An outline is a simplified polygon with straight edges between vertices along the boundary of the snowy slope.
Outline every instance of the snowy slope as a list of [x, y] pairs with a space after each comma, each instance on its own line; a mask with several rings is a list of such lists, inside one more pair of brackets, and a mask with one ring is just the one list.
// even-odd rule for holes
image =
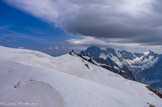
[[20, 100], [32, 102], [36, 102], [40, 105], [35, 106], [42, 107], [51, 107], [55, 106], [64, 107], [62, 106], [71, 107], [124, 107], [149, 107], [149, 103], [157, 106], [155, 107], [162, 107], [162, 100], [157, 96], [146, 88], [144, 84], [139, 83], [125, 79], [119, 75], [115, 74], [100, 67], [85, 61], [79, 57], [75, 56], [65, 55], [58, 57], [52, 57], [46, 54], [39, 52], [29, 50], [19, 49], [13, 49], [4, 47], [0, 47], [0, 82], [1, 86], [0, 95], [0, 100], [7, 101], [20, 101]]

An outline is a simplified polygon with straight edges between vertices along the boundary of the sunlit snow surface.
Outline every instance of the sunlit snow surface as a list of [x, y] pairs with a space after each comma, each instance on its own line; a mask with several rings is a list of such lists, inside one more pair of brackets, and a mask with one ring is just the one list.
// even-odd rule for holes
[[[36, 104], [31, 106], [42, 107], [149, 107], [149, 104], [153, 104], [157, 107], [162, 107], [162, 100], [157, 96], [146, 88], [146, 85], [125, 79], [119, 75], [111, 72], [105, 69], [98, 66], [92, 64], [84, 60], [77, 56], [64, 55], [59, 57], [53, 57], [43, 53], [29, 50], [19, 49], [15, 49], [0, 47], [0, 83], [1, 87], [0, 92], [0, 102], [17, 102], [31, 102]], [[10, 105], [0, 105], [1, 106], [8, 107]], [[20, 106], [19, 104], [15, 106]]]

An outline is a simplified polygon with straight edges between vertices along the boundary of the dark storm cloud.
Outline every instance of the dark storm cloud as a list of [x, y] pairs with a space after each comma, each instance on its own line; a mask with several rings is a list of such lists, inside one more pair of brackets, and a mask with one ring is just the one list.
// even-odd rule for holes
[[162, 45], [162, 1], [158, 0], [141, 0], [137, 1], [133, 0], [40, 0], [13, 0], [7, 0], [7, 4], [8, 3], [29, 13], [35, 16], [43, 19], [49, 22], [55, 23], [55, 25], [61, 27], [68, 32], [73, 34], [77, 34], [87, 36], [92, 36], [98, 38], [121, 38], [126, 39], [125, 43], [126, 42], [140, 43], [158, 45]]
[[118, 11], [113, 11], [104, 12], [100, 10], [98, 10], [94, 12], [95, 9], [90, 9], [84, 8], [88, 10], [84, 12], [80, 12], [83, 14], [80, 14], [71, 21], [66, 21], [68, 22], [65, 27], [66, 27], [67, 30], [75, 34], [80, 34], [84, 35], [93, 36], [100, 38], [100, 37], [111, 38], [127, 38], [129, 42], [155, 44], [162, 44], [162, 42], [158, 42], [161, 41], [162, 41], [162, 16], [161, 11], [162, 9], [159, 5], [159, 7], [155, 7], [160, 4], [162, 5], [162, 2], [157, 2], [152, 5], [153, 4], [149, 4], [153, 7], [149, 7], [148, 10], [149, 10], [148, 13], [143, 12], [132, 15], [131, 15], [128, 13], [122, 13]]

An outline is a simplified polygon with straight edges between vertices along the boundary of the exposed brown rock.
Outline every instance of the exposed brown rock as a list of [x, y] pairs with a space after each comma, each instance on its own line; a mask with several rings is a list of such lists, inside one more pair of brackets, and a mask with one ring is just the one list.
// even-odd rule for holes
[[[148, 89], [154, 93], [161, 98], [162, 98], [162, 94], [161, 94], [149, 86], [146, 86]], [[152, 105], [152, 107], [153, 107], [153, 106]]]

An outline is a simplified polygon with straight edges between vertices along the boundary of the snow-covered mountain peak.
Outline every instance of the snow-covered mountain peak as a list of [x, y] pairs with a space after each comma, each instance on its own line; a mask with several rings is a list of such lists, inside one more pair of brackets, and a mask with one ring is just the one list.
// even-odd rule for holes
[[107, 48], [105, 49], [107, 53], [116, 53], [116, 50], [112, 48]]
[[[109, 63], [111, 66], [110, 62], [113, 63], [115, 63], [115, 66], [117, 66], [121, 67], [125, 65], [130, 68], [130, 69], [134, 71], [137, 70], [137, 69], [142, 71], [142, 70], [147, 68], [153, 65], [158, 59], [158, 54], [155, 53], [151, 51], [147, 52], [143, 53], [145, 54], [139, 53], [132, 53], [125, 50], [121, 50], [121, 51], [113, 49], [114, 48], [107, 48], [104, 50], [100, 49], [99, 47], [93, 46], [88, 48], [86, 49], [88, 50], [82, 51], [81, 51], [80, 55], [88, 55], [92, 57], [93, 58], [98, 59], [102, 59]], [[147, 67], [148, 62], [149, 64]]]
[[144, 53], [145, 56], [155, 56], [155, 57], [159, 55], [157, 54], [150, 50], [150, 51]]
[[145, 52], [144, 55], [147, 55], [145, 56], [149, 55], [150, 52]]

